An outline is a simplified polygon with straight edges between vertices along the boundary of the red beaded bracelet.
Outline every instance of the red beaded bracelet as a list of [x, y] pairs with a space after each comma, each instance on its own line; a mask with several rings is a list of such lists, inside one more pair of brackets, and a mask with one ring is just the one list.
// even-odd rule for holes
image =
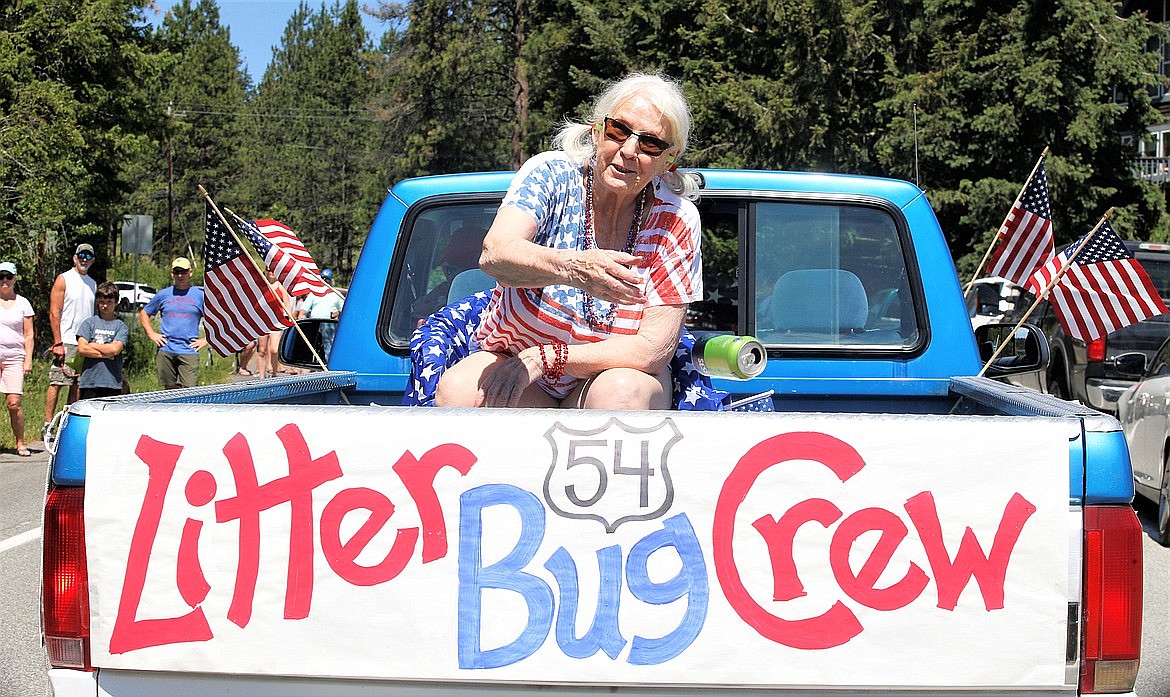
[[568, 347], [566, 343], [562, 342], [556, 342], [552, 344], [554, 351], [554, 360], [551, 372], [547, 376], [552, 380], [557, 380], [564, 376], [568, 357]]
[[543, 373], [547, 376], [550, 372], [551, 369], [547, 360], [545, 353], [546, 345], [542, 344], [538, 345], [538, 349], [542, 366]]

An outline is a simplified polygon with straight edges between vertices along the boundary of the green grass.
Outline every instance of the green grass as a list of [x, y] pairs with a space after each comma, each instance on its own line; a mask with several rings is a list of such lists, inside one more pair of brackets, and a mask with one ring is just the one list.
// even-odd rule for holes
[[[146, 392], [159, 389], [154, 364], [154, 349], [132, 316], [126, 315], [122, 318], [129, 325], [132, 320], [131, 337], [124, 360], [128, 380], [134, 393]], [[38, 358], [43, 347], [38, 347], [32, 371], [25, 381], [22, 402], [25, 421], [25, 443], [39, 441], [45, 407], [45, 394], [48, 384], [49, 360]], [[222, 357], [206, 348], [200, 353], [199, 385], [218, 384], [225, 382], [233, 369], [233, 356]], [[6, 408], [0, 415], [0, 449], [11, 450], [15, 448], [15, 440]], [[65, 398], [61, 397], [57, 409], [65, 408]]]

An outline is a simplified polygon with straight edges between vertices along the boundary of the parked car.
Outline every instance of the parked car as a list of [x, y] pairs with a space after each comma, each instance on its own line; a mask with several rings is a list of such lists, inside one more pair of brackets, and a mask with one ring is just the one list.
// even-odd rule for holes
[[157, 291], [154, 287], [144, 284], [125, 281], [115, 281], [119, 291], [119, 299], [116, 307], [117, 311], [126, 312], [143, 307], [153, 298]]
[[1130, 451], [1136, 493], [1158, 504], [1157, 528], [1159, 542], [1164, 546], [1170, 546], [1170, 338], [1162, 345], [1147, 364], [1144, 354], [1134, 353], [1117, 357], [1122, 362], [1134, 361], [1144, 368], [1139, 381], [1124, 391], [1118, 401], [1118, 417], [1121, 422]]
[[[1028, 318], [1028, 322], [1040, 326], [1049, 340], [1051, 357], [1048, 369], [1042, 374], [1014, 376], [1009, 380], [1014, 384], [1035, 388], [1065, 399], [1078, 401], [1097, 410], [1116, 415], [1118, 397], [1139, 379], [1141, 373], [1133, 371], [1134, 362], [1118, 361], [1119, 356], [1139, 351], [1149, 362], [1170, 334], [1170, 314], [1159, 315], [1115, 331], [1105, 337], [1087, 343], [1067, 336], [1050, 303], [1044, 301]], [[1163, 300], [1170, 303], [1170, 244], [1126, 241], [1125, 245], [1145, 269]], [[1035, 295], [1024, 289], [1014, 310], [1007, 313], [1001, 321], [1014, 323], [1022, 317], [1035, 302]]]
[[999, 322], [1007, 312], [1015, 309], [1022, 289], [1008, 279], [996, 276], [988, 276], [973, 281], [965, 296], [969, 315], [973, 328], [992, 322]]

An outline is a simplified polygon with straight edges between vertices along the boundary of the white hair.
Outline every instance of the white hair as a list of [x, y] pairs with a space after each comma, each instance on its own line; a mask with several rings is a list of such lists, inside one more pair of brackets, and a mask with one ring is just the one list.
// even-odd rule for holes
[[[661, 112], [669, 127], [674, 146], [680, 148], [675, 157], [677, 162], [686, 151], [692, 128], [692, 119], [687, 102], [678, 83], [659, 74], [635, 73], [610, 85], [596, 98], [588, 124], [566, 119], [553, 138], [553, 147], [561, 149], [574, 161], [581, 163], [591, 160], [597, 152], [592, 134], [593, 125], [601, 122], [626, 102], [636, 96], [645, 98]], [[699, 179], [696, 175], [675, 169], [662, 174], [660, 178], [670, 190], [687, 199], [696, 200], [699, 196]]]

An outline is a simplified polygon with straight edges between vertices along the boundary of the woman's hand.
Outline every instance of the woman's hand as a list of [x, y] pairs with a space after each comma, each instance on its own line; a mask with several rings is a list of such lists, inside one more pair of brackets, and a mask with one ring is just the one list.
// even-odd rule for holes
[[644, 278], [634, 269], [641, 266], [643, 261], [640, 257], [615, 250], [599, 249], [572, 252], [567, 264], [568, 284], [581, 289], [598, 299], [625, 305], [640, 304], [646, 300], [643, 288]]
[[491, 407], [516, 407], [524, 391], [544, 375], [538, 347], [531, 347], [521, 351], [517, 356], [507, 358], [485, 373], [482, 384], [484, 397], [482, 406]]

